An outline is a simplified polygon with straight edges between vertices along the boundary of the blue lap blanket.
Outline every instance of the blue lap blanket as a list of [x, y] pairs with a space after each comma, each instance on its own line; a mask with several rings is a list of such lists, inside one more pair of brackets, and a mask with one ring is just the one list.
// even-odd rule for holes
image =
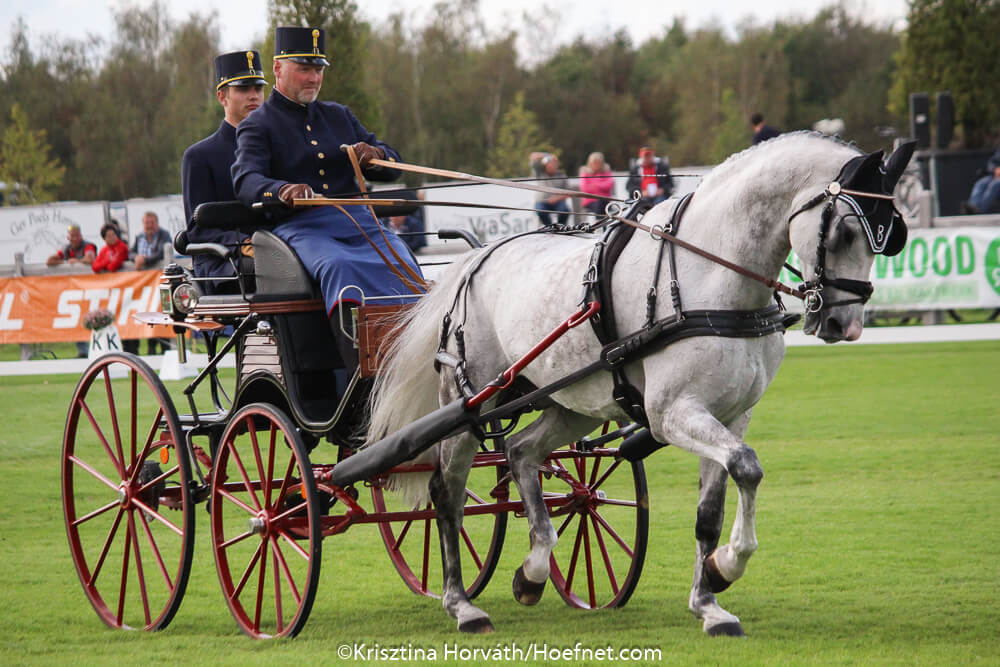
[[[328, 316], [338, 304], [341, 290], [349, 285], [360, 287], [366, 297], [398, 295], [402, 297], [413, 295], [413, 291], [404, 284], [383, 261], [355, 225], [345, 214], [335, 207], [315, 207], [295, 215], [274, 229], [274, 233], [289, 244], [299, 256], [309, 274], [319, 282]], [[412, 284], [416, 281], [400, 266], [386, 246], [386, 238], [396, 253], [420, 276], [420, 269], [406, 244], [390, 230], [380, 225], [365, 205], [344, 207], [381, 251]], [[343, 294], [343, 301], [361, 303], [360, 294], [354, 289]], [[379, 304], [401, 304], [413, 299], [379, 299]]]

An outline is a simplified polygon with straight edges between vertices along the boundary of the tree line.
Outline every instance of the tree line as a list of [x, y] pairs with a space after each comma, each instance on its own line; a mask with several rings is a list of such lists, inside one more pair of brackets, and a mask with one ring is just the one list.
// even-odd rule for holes
[[[329, 67], [321, 97], [348, 104], [365, 124], [398, 149], [407, 161], [496, 176], [526, 175], [528, 152], [541, 148], [557, 152], [570, 172], [593, 151], [602, 151], [614, 169], [625, 169], [640, 146], [651, 145], [675, 165], [716, 163], [750, 144], [749, 116], [757, 110], [781, 130], [806, 129], [822, 118], [842, 118], [846, 136], [867, 150], [888, 148], [894, 135], [907, 135], [907, 97], [910, 92], [950, 90], [955, 97], [959, 131], [955, 142], [975, 147], [995, 141], [1000, 131], [1000, 62], [994, 51], [995, 35], [1000, 34], [1000, 0], [911, 0], [906, 31], [866, 20], [835, 3], [808, 19], [742, 23], [732, 31], [713, 25], [691, 28], [677, 19], [658, 36], [635, 45], [624, 29], [600, 38], [579, 38], [560, 46], [548, 46], [547, 33], [560, 19], [548, 9], [524, 17], [523, 25], [488, 30], [477, 0], [444, 0], [420, 24], [401, 12], [366, 22], [352, 0], [270, 0], [258, 45], [269, 78], [274, 25], [297, 24], [327, 27]], [[220, 27], [215, 14], [193, 14], [181, 22], [171, 21], [162, 0], [114, 10], [115, 33], [109, 38], [29, 40], [23, 20], [12, 24], [9, 51], [0, 58], [0, 181], [22, 184], [31, 200], [114, 200], [180, 192], [180, 157], [187, 146], [212, 132], [223, 117], [214, 95], [212, 60], [220, 50]], [[530, 58], [519, 52], [519, 44], [529, 44]]]

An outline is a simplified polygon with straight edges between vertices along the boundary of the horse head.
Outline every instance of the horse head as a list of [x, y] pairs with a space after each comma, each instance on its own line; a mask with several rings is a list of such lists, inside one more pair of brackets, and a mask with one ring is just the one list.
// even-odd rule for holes
[[894, 256], [902, 250], [907, 238], [907, 228], [892, 199], [893, 190], [913, 154], [915, 141], [900, 145], [884, 163], [882, 151], [857, 156], [844, 163], [836, 178], [825, 189], [801, 206], [790, 218], [789, 236], [794, 250], [802, 262], [806, 300], [805, 333], [816, 335], [828, 343], [844, 340], [856, 340], [861, 334], [863, 323], [863, 309], [873, 290], [868, 279], [875, 254]]

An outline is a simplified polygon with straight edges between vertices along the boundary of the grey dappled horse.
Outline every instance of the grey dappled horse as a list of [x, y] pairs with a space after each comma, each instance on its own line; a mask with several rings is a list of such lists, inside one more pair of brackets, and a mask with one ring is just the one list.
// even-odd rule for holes
[[[862, 195], [891, 193], [912, 152], [912, 145], [899, 149], [883, 165], [881, 152], [865, 155], [852, 145], [811, 133], [792, 133], [743, 151], [713, 170], [698, 187], [679, 228], [679, 238], [764, 276], [775, 278], [792, 248], [801, 260], [803, 273], [812, 290], [804, 330], [829, 342], [858, 339], [862, 331], [865, 286], [876, 251], [894, 255], [903, 246], [906, 230], [887, 197], [869, 199]], [[755, 499], [764, 472], [753, 449], [742, 441], [753, 409], [776, 374], [785, 352], [782, 334], [751, 338], [689, 337], [628, 363], [628, 376], [641, 391], [654, 438], [701, 457], [694, 576], [688, 605], [709, 635], [742, 635], [739, 619], [721, 607], [714, 595], [741, 577], [758, 545], [755, 530]], [[517, 239], [496, 249], [471, 280], [464, 299], [459, 299], [470, 380], [481, 388], [577, 309], [582, 283], [596, 237], [537, 234]], [[612, 376], [603, 370], [552, 395], [554, 405], [507, 441], [506, 454], [529, 520], [531, 549], [515, 576], [515, 597], [527, 605], [536, 602], [549, 573], [549, 556], [558, 538], [544, 505], [537, 469], [550, 452], [589, 433], [603, 421], [628, 419], [612, 398]], [[461, 278], [481, 249], [455, 263], [407, 315], [373, 394], [369, 439], [370, 443], [461, 397], [449, 369], [439, 375], [433, 366], [445, 313], [452, 307]], [[462, 583], [459, 548], [466, 479], [479, 442], [466, 432], [443, 441], [420, 457], [438, 466], [431, 476], [408, 475], [435, 504], [444, 565], [443, 605], [462, 631], [492, 631], [488, 615], [468, 601]], [[675, 266], [685, 309], [748, 310], [764, 308], [773, 300], [771, 288], [690, 252], [678, 248]], [[634, 332], [644, 324], [646, 297], [660, 245], [646, 233], [636, 232], [618, 260], [612, 281], [617, 331]], [[589, 326], [572, 329], [522, 372], [536, 386], [543, 386], [597, 359], [602, 346]], [[738, 490], [737, 511], [728, 543], [720, 547], [727, 477], [732, 477]], [[665, 202], [642, 218], [646, 225], [664, 225], [671, 209]], [[670, 299], [658, 300], [657, 318], [671, 314]], [[660, 286], [670, 283], [668, 262], [662, 262]], [[839, 196], [842, 187], [854, 186], [853, 196]]]

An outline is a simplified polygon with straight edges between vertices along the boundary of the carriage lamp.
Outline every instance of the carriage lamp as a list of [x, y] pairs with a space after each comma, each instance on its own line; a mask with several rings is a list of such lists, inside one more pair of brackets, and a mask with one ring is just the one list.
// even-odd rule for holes
[[194, 286], [189, 283], [183, 283], [174, 289], [172, 298], [173, 306], [180, 312], [186, 315], [193, 312], [198, 303], [199, 298], [198, 293]]

